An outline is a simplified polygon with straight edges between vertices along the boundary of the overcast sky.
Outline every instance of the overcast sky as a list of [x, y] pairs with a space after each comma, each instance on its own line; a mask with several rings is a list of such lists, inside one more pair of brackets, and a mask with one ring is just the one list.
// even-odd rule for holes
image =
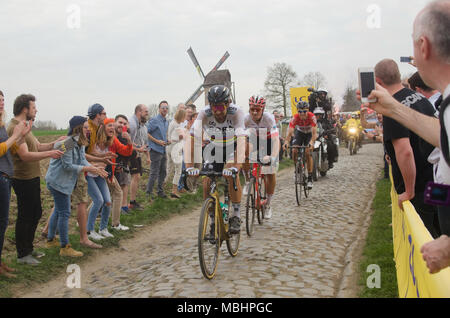
[[[358, 0], [335, 1], [327, 0], [310, 1], [296, 0], [229, 0], [225, 1], [207, 0], [91, 0], [87, 1], [43, 0], [0, 0], [0, 89], [6, 94], [6, 109], [10, 118], [15, 97], [22, 93], [33, 93], [37, 98], [38, 120], [52, 120], [60, 127], [66, 128], [72, 115], [86, 115], [88, 107], [94, 103], [102, 103], [110, 117], [120, 113], [132, 115], [135, 105], [157, 103], [165, 99], [172, 105], [185, 101], [202, 82], [186, 52], [191, 45], [206, 75], [228, 49], [231, 56], [221, 69], [228, 68], [236, 85], [237, 104], [247, 109], [249, 96], [263, 91], [267, 68], [277, 62], [284, 62], [292, 66], [300, 78], [310, 71], [320, 71], [327, 78], [327, 87], [339, 102], [348, 83], [357, 84], [357, 68], [361, 66], [373, 66], [380, 60], [388, 57], [399, 61], [400, 56], [412, 55], [412, 26], [415, 16], [430, 1], [422, 0]], [[415, 68], [403, 63], [400, 68], [403, 75], [413, 73]], [[375, 28], [377, 11], [370, 10], [373, 3], [380, 9], [379, 28]], [[76, 8], [80, 9], [80, 25], [77, 29]], [[201, 109], [204, 105], [204, 97], [196, 102]]]

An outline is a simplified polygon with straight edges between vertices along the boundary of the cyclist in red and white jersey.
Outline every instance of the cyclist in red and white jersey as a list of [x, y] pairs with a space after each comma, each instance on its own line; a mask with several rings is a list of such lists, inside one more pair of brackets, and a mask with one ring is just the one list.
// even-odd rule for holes
[[[249, 100], [249, 113], [245, 118], [245, 128], [246, 126], [249, 141], [247, 144], [247, 152], [250, 163], [256, 163], [258, 158], [264, 163], [270, 163], [270, 166], [263, 166], [261, 171], [266, 177], [266, 187], [267, 199], [261, 203], [266, 206], [265, 213], [265, 218], [270, 219], [272, 216], [272, 210], [270, 205], [276, 186], [276, 173], [278, 169], [278, 164], [280, 144], [279, 139], [279, 133], [274, 116], [272, 114], [265, 112], [266, 101], [264, 97], [254, 95]], [[249, 170], [251, 165], [244, 165], [244, 170]], [[245, 186], [247, 190], [248, 185]]]
[[[312, 180], [313, 164], [312, 153], [315, 142], [317, 138], [317, 121], [315, 115], [309, 111], [309, 104], [301, 100], [297, 105], [298, 114], [295, 115], [291, 121], [289, 127], [288, 135], [286, 139], [285, 150], [290, 143], [292, 136], [295, 136], [292, 145], [301, 146], [308, 146], [306, 153], [308, 173], [308, 188], [312, 189], [313, 185]], [[294, 148], [292, 151], [294, 163], [297, 161], [298, 149]]]

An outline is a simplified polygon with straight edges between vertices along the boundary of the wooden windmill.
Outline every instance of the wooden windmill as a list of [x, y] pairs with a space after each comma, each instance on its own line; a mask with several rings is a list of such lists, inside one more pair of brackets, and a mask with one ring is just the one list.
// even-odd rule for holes
[[229, 88], [232, 93], [232, 97], [234, 104], [235, 102], [234, 84], [231, 80], [231, 74], [229, 70], [219, 70], [223, 63], [227, 60], [230, 55], [227, 51], [212, 70], [205, 76], [201, 67], [191, 47], [187, 52], [191, 59], [201, 78], [202, 78], [203, 82], [188, 100], [187, 99], [186, 105], [192, 104], [205, 92], [205, 105], [208, 105], [209, 103], [207, 99], [208, 92], [211, 87], [215, 85], [224, 85]]

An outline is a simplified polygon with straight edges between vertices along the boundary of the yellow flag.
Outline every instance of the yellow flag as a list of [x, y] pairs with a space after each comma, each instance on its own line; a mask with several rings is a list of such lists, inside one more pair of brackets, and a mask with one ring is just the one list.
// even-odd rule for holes
[[[430, 274], [425, 262], [422, 257], [420, 250], [423, 245], [432, 240], [432, 238], [412, 204], [408, 201], [404, 203], [404, 211], [400, 210], [398, 203], [398, 195], [392, 185], [391, 194], [392, 201], [393, 233], [394, 253], [396, 265], [399, 296], [401, 298], [450, 298], [450, 268], [445, 269], [436, 274]], [[391, 173], [391, 182], [393, 183]]]

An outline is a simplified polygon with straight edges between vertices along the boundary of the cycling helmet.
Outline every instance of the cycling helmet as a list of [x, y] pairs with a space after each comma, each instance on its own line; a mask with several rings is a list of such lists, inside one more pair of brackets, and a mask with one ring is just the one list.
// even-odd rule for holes
[[320, 88], [316, 91], [319, 93], [324, 92], [322, 93], [328, 94], [328, 93], [327, 89], [323, 88]]
[[94, 119], [96, 115], [101, 113], [104, 109], [105, 108], [101, 105], [99, 104], [95, 104], [91, 106], [90, 106], [88, 110], [88, 116], [90, 119]]
[[230, 101], [230, 91], [226, 86], [222, 85], [215, 85], [209, 90], [208, 95], [208, 99], [209, 103], [213, 105], [223, 103], [229, 103]]
[[263, 96], [255, 95], [249, 99], [249, 105], [252, 106], [250, 105], [258, 106], [264, 109], [266, 105], [266, 101], [264, 97]]
[[297, 110], [301, 110], [299, 109], [306, 110], [304, 109], [309, 110], [309, 105], [308, 103], [304, 101], [300, 101], [297, 105]]
[[315, 107], [314, 114], [315, 115], [325, 115], [325, 111], [322, 109], [324, 108], [318, 107], [316, 109]]

